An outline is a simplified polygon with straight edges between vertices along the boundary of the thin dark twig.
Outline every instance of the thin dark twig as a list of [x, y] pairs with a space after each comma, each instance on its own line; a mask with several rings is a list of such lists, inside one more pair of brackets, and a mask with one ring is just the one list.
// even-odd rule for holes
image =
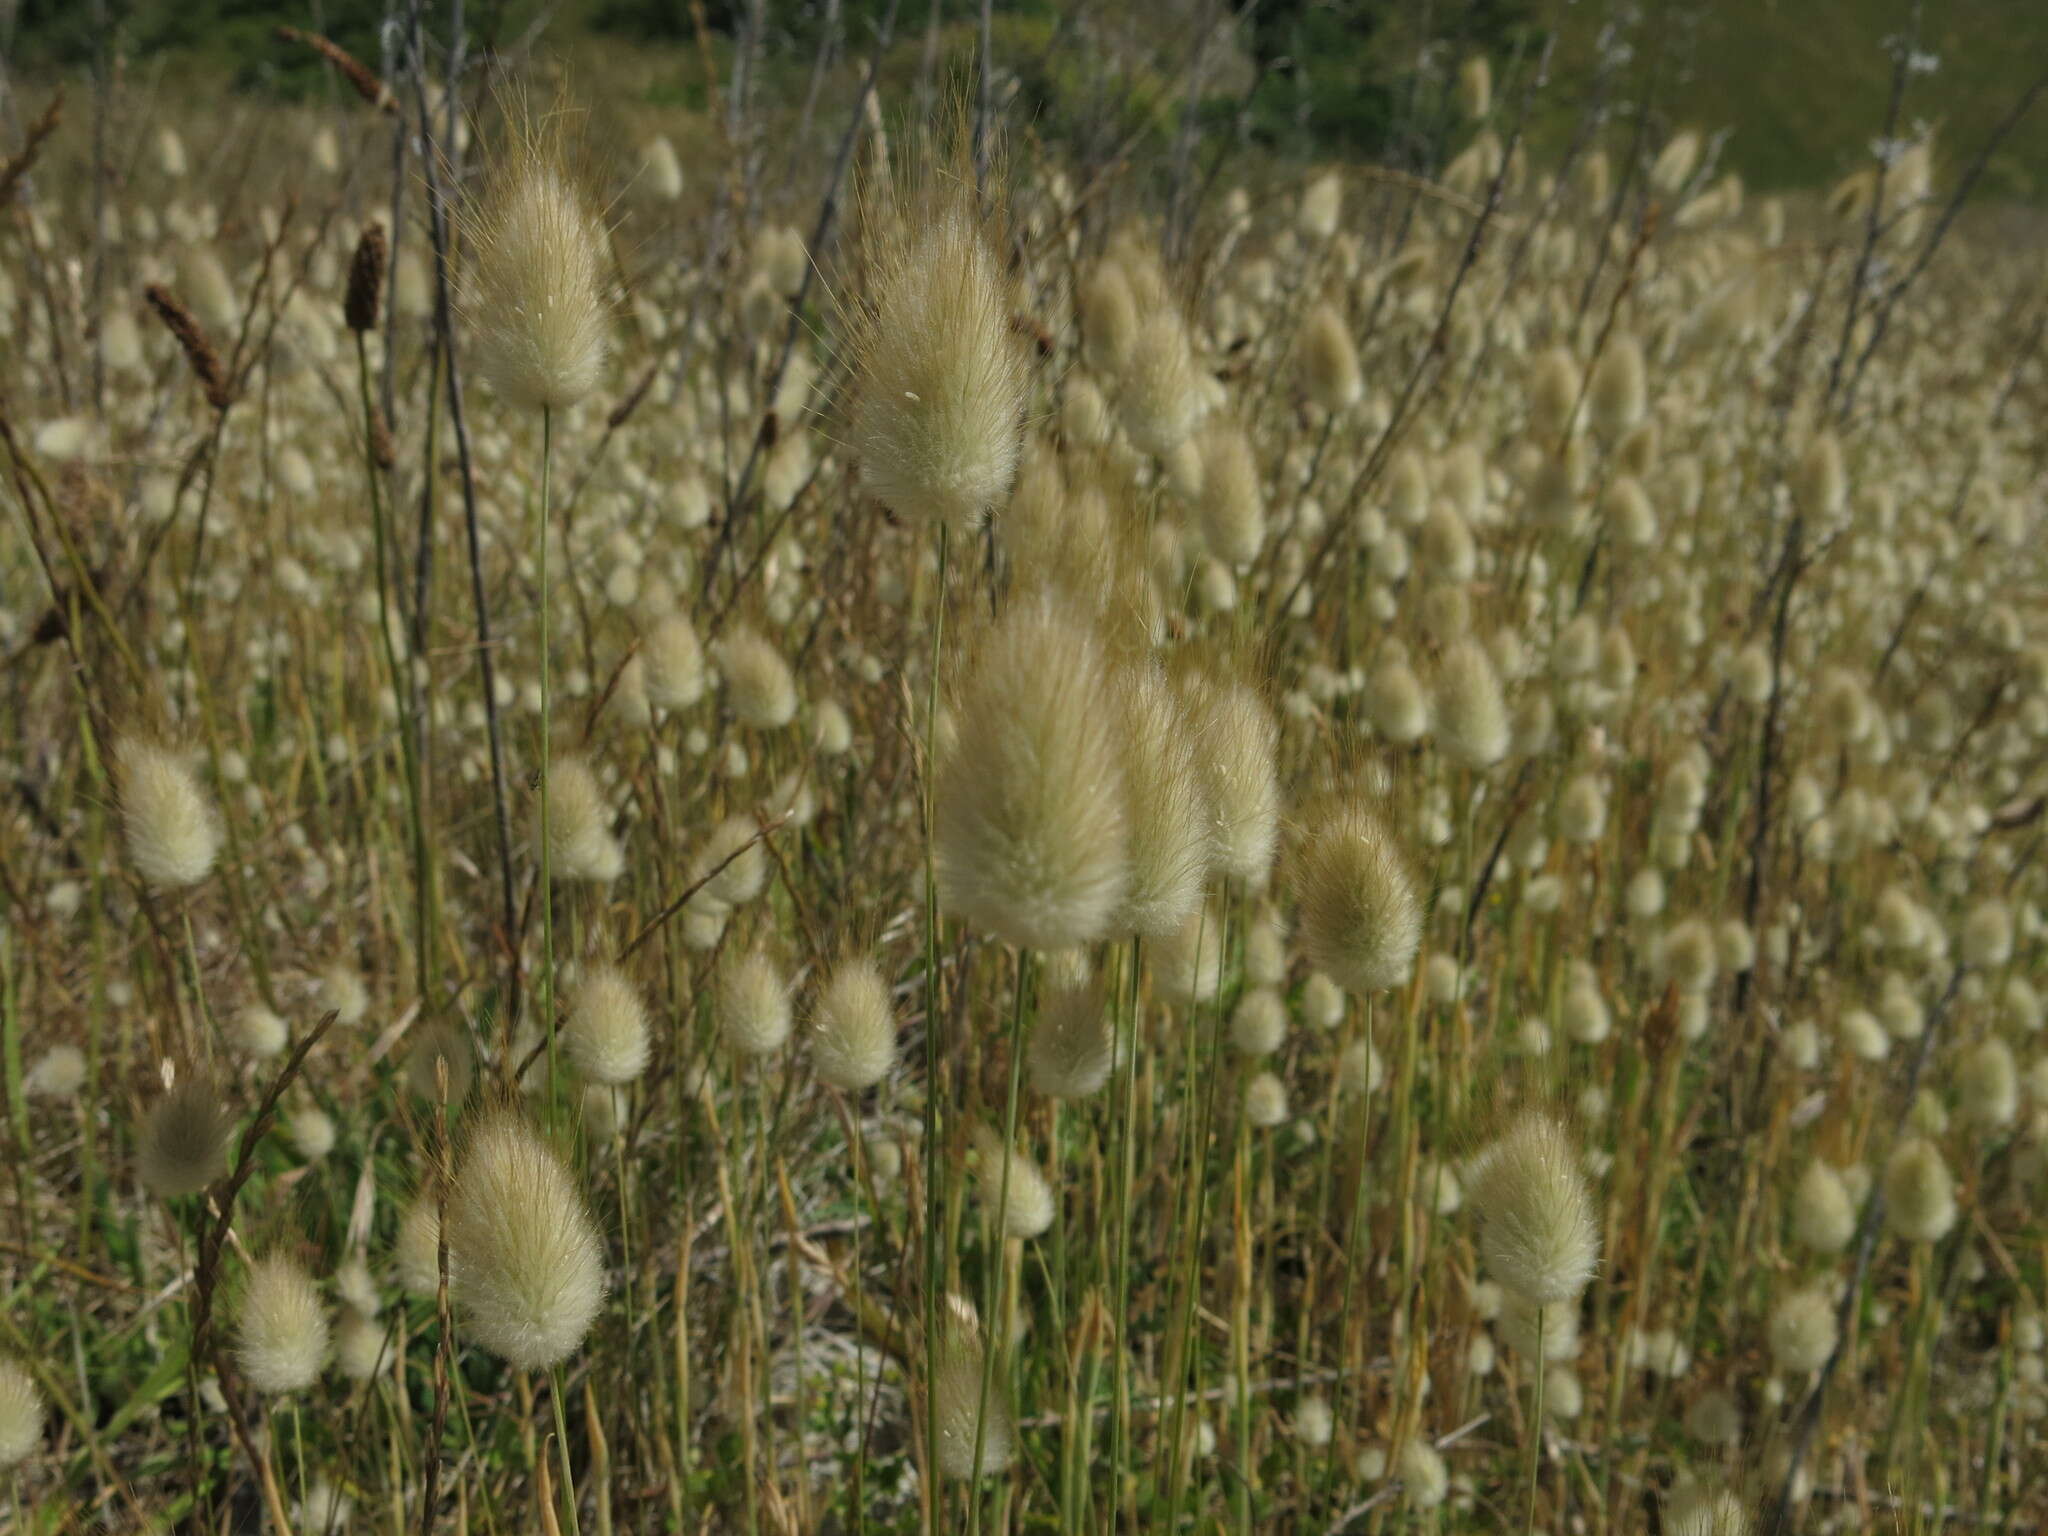
[[422, 143], [421, 159], [426, 189], [435, 278], [435, 325], [441, 336], [450, 423], [455, 435], [464, 506], [464, 521], [492, 782], [495, 831], [499, 850], [501, 915], [507, 954], [507, 1027], [516, 1019], [519, 1003], [518, 929], [507, 784], [498, 711], [488, 601], [481, 566], [481, 547], [473, 460], [459, 366], [453, 342], [454, 330], [447, 213], [438, 172], [435, 145], [415, 29], [413, 76]]
[[1998, 147], [2003, 144], [2048, 86], [2048, 72], [2038, 76], [1993, 130], [1958, 183], [1956, 189], [1910, 267], [1884, 294], [1874, 313], [1870, 337], [1858, 357], [1841, 409], [1845, 418], [1853, 407], [1868, 363], [1885, 338], [1895, 306], [1927, 268]]
[[[815, 223], [807, 261], [797, 293], [790, 301], [788, 322], [777, 359], [761, 394], [771, 411], [803, 323], [802, 313], [837, 216], [840, 193], [876, 81], [893, 32], [899, 0], [891, 0], [878, 29], [876, 45], [835, 156], [833, 169]], [[713, 548], [704, 563], [701, 597], [708, 598], [712, 582], [734, 536], [741, 508], [764, 449], [764, 433], [756, 430], [739, 476], [728, 491], [726, 512]]]
[[[762, 826], [745, 842], [719, 863], [687, 887], [642, 928], [619, 952], [616, 959], [621, 964], [681, 909], [687, 902], [753, 846], [784, 825], [792, 813], [787, 813]], [[526, 1063], [522, 1063], [520, 1070], [523, 1075]]]

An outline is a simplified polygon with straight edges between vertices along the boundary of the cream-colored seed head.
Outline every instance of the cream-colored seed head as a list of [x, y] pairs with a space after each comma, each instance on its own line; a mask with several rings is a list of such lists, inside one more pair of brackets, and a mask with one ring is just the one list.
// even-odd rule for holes
[[324, 1364], [328, 1342], [328, 1325], [316, 1285], [301, 1264], [284, 1254], [272, 1254], [255, 1262], [248, 1273], [240, 1301], [236, 1347], [237, 1365], [253, 1387], [266, 1394], [294, 1392], [312, 1385]]
[[1817, 1158], [1808, 1164], [1794, 1189], [1791, 1211], [1794, 1236], [1805, 1246], [1822, 1253], [1837, 1253], [1846, 1248], [1855, 1231], [1857, 1216], [1855, 1204], [1839, 1172]]
[[1272, 1129], [1285, 1124], [1289, 1117], [1289, 1106], [1287, 1090], [1283, 1080], [1270, 1071], [1261, 1071], [1247, 1083], [1244, 1096], [1244, 1111], [1246, 1119], [1254, 1128]]
[[1587, 387], [1586, 407], [1589, 425], [1604, 443], [1615, 444], [1643, 418], [1647, 400], [1646, 365], [1641, 344], [1632, 333], [1617, 331], [1608, 341]]
[[870, 294], [854, 342], [858, 381], [849, 439], [867, 488], [885, 505], [911, 520], [947, 527], [956, 537], [967, 538], [1007, 496], [1017, 470], [1028, 378], [1021, 340], [1012, 330], [1002, 268], [982, 225], [971, 188], [947, 181], [929, 203], [888, 220], [874, 260]]
[[498, 1111], [473, 1130], [451, 1189], [446, 1214], [451, 1294], [472, 1336], [517, 1369], [533, 1370], [555, 1365], [579, 1346], [600, 1308], [606, 1292], [603, 1244], [570, 1170], [537, 1129], [511, 1111]]
[[1506, 756], [1510, 742], [1509, 719], [1500, 683], [1487, 650], [1478, 641], [1468, 638], [1453, 645], [1443, 659], [1437, 681], [1434, 724], [1436, 739], [1455, 763], [1476, 770], [1489, 768]]
[[1769, 1318], [1768, 1340], [1772, 1359], [1778, 1369], [1798, 1376], [1820, 1369], [1834, 1349], [1837, 1335], [1833, 1305], [1824, 1292], [1816, 1288], [1794, 1291], [1776, 1304]]
[[1281, 797], [1277, 770], [1278, 728], [1266, 703], [1248, 683], [1215, 683], [1190, 675], [1181, 692], [1193, 726], [1196, 757], [1207, 786], [1209, 810], [1214, 819], [1215, 847], [1222, 872], [1256, 890], [1263, 887], [1269, 876], [1277, 843]]
[[41, 1440], [45, 1410], [42, 1393], [31, 1374], [18, 1360], [0, 1355], [0, 1471], [12, 1469], [27, 1459]]
[[959, 1297], [948, 1296], [941, 1325], [938, 1351], [930, 1367], [929, 1408], [937, 1438], [939, 1471], [947, 1477], [962, 1481], [1007, 1472], [1016, 1457], [1016, 1433], [1005, 1392], [983, 1390], [985, 1346], [971, 1306]]
[[1099, 372], [1113, 376], [1121, 373], [1135, 342], [1138, 320], [1135, 296], [1121, 263], [1113, 256], [1106, 256], [1082, 278], [1076, 293], [1076, 305], [1089, 366]]
[[251, 1002], [236, 1012], [230, 1023], [230, 1031], [237, 1046], [252, 1059], [260, 1061], [273, 1059], [283, 1051], [288, 1042], [288, 1030], [285, 1021], [261, 1002]]
[[790, 1036], [792, 1021], [788, 984], [778, 966], [765, 952], [757, 950], [737, 959], [728, 959], [719, 978], [715, 1016], [720, 1033], [730, 1049], [740, 1056], [764, 1056], [779, 1050]]
[[434, 1191], [430, 1188], [419, 1193], [407, 1206], [401, 1218], [393, 1249], [393, 1260], [401, 1286], [410, 1296], [433, 1297], [438, 1293], [440, 1268], [440, 1216]]
[[1403, 1500], [1417, 1509], [1436, 1509], [1448, 1497], [1450, 1486], [1449, 1474], [1442, 1457], [1426, 1439], [1412, 1437], [1403, 1447], [1393, 1465], [1394, 1474], [1400, 1480]]
[[1570, 1136], [1556, 1120], [1531, 1111], [1481, 1154], [1466, 1176], [1469, 1197], [1481, 1220], [1480, 1250], [1493, 1277], [1508, 1290], [1545, 1308], [1575, 1298], [1594, 1273], [1599, 1251], [1599, 1224]]
[[1264, 503], [1258, 468], [1248, 436], [1236, 422], [1222, 419], [1211, 421], [1196, 438], [1203, 470], [1198, 506], [1204, 540], [1215, 557], [1235, 567], [1249, 566], [1258, 556], [1265, 536]]
[[1128, 883], [1114, 928], [1158, 940], [1178, 930], [1198, 908], [1213, 846], [1207, 792], [1181, 701], [1157, 666], [1141, 663], [1119, 667], [1112, 680], [1126, 790]]
[[513, 406], [529, 410], [558, 410], [579, 402], [600, 385], [610, 350], [603, 234], [551, 146], [528, 138], [511, 149], [471, 218], [468, 246], [475, 253], [465, 304], [475, 345], [475, 365], [484, 380]]
[[234, 1119], [216, 1084], [202, 1073], [184, 1074], [147, 1109], [136, 1135], [136, 1167], [144, 1186], [163, 1199], [198, 1193], [225, 1175], [228, 1165], [228, 1141]]
[[1999, 1130], [2012, 1124], [2017, 1117], [2020, 1103], [2018, 1067], [2010, 1047], [2001, 1039], [1993, 1037], [1980, 1042], [1964, 1056], [1957, 1073], [1957, 1096], [1962, 1114], [1970, 1124], [1986, 1130]]
[[1279, 1050], [1287, 1037], [1288, 1017], [1284, 1000], [1269, 987], [1259, 986], [1245, 990], [1231, 1015], [1230, 1036], [1233, 1047], [1242, 1054], [1255, 1057], [1269, 1055]]
[[113, 758], [123, 826], [129, 856], [145, 882], [158, 891], [197, 885], [208, 876], [218, 855], [222, 838], [221, 825], [212, 801], [187, 763], [174, 753], [131, 737], [117, 744]]
[[814, 1004], [811, 1055], [814, 1073], [825, 1083], [846, 1092], [858, 1092], [883, 1080], [893, 1062], [896, 1048], [896, 1022], [886, 981], [872, 958], [862, 955], [842, 961], [834, 970]]
[[1935, 1242], [1946, 1236], [1957, 1218], [1954, 1181], [1938, 1148], [1923, 1136], [1908, 1136], [1895, 1148], [1887, 1164], [1885, 1174], [1886, 1217], [1892, 1230], [1910, 1242]]
[[1087, 1097], [1102, 1089], [1114, 1065], [1114, 1041], [1103, 981], [1098, 978], [1050, 987], [1041, 996], [1029, 1044], [1026, 1064], [1034, 1091], [1049, 1098], [1070, 1099]]
[[735, 624], [715, 643], [714, 652], [733, 714], [743, 723], [760, 730], [776, 730], [788, 724], [796, 715], [798, 700], [795, 678], [780, 651], [758, 630], [747, 624]]
[[1314, 404], [1323, 412], [1335, 414], [1358, 404], [1365, 394], [1357, 350], [1340, 310], [1328, 303], [1321, 303], [1311, 310], [1303, 326], [1300, 347], [1300, 370], [1303, 389]]
[[933, 793], [933, 839], [940, 900], [946, 909], [1008, 942], [1045, 950], [1091, 944], [1108, 933], [1129, 892], [1128, 825], [1123, 766], [1106, 658], [1090, 627], [1059, 598], [1043, 594], [1017, 599], [987, 633], [957, 699], [954, 744], [940, 755]]
[[83, 1051], [70, 1043], [51, 1046], [33, 1063], [24, 1077], [23, 1087], [26, 1097], [65, 1100], [75, 1097], [85, 1084], [88, 1074], [88, 1063]]
[[645, 694], [651, 705], [671, 711], [686, 709], [698, 702], [705, 690], [704, 656], [695, 630], [686, 615], [671, 611], [653, 622], [645, 633], [641, 654]]
[[637, 988], [619, 967], [603, 960], [588, 964], [569, 996], [563, 1042], [572, 1065], [585, 1079], [614, 1086], [634, 1080], [645, 1070], [650, 1049], [648, 1012]]
[[998, 1131], [977, 1122], [970, 1135], [979, 1159], [977, 1181], [988, 1206], [998, 1214], [1004, 1236], [1023, 1240], [1039, 1236], [1051, 1226], [1056, 1214], [1056, 1202], [1053, 1190], [1038, 1167], [1020, 1151], [1007, 1152]]
[[385, 1328], [372, 1317], [351, 1306], [344, 1306], [336, 1322], [333, 1333], [336, 1362], [343, 1375], [352, 1380], [369, 1380], [391, 1367], [393, 1344], [387, 1340]]
[[1408, 866], [1384, 823], [1362, 803], [1347, 800], [1316, 808], [1307, 820], [1292, 868], [1292, 885], [1300, 906], [1302, 942], [1312, 965], [1361, 997], [1403, 983], [1412, 971], [1422, 937], [1423, 907]]
[[1194, 360], [1186, 321], [1171, 304], [1161, 303], [1139, 321], [1124, 360], [1117, 400], [1126, 433], [1142, 452], [1162, 456], [1186, 439], [1198, 424], [1204, 408], [1198, 368]]
[[[557, 757], [548, 768], [546, 830], [551, 876], [556, 879], [605, 884], [617, 879], [624, 871], [624, 851], [611, 829], [612, 814], [593, 770], [583, 757]], [[535, 795], [536, 837], [540, 835], [538, 811], [540, 797]]]

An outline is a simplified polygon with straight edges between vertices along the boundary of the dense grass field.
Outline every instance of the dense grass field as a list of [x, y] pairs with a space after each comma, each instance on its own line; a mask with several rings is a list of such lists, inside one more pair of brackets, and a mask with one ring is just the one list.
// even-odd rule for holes
[[1700, 116], [1736, 65], [1706, 35], [1670, 44], [1688, 107], [1541, 50], [1469, 53], [1446, 17], [1384, 161], [1276, 154], [1188, 56], [1108, 90], [1084, 19], [1047, 26], [973, 22], [782, 55], [706, 24], [694, 73], [536, 28], [488, 52], [400, 9], [385, 57], [360, 61], [305, 25], [254, 45], [332, 77], [300, 102], [150, 65], [8, 81], [0, 169], [0, 1530], [13, 1532], [1575, 1532], [2035, 1531], [2048, 1523], [2048, 815], [2048, 272], [2024, 196], [2043, 105], [1979, 53], [1932, 68], [1905, 32], [1869, 39], [1854, 157], [1783, 196], [1751, 191], [1726, 146], [1795, 119]]

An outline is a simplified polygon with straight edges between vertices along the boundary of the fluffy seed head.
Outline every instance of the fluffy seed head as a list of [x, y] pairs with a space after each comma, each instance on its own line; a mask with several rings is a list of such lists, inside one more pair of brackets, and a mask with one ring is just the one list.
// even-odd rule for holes
[[1162, 456], [1187, 438], [1199, 421], [1204, 404], [1186, 321], [1170, 303], [1159, 303], [1138, 322], [1125, 358], [1117, 398], [1126, 432], [1141, 451]]
[[1703, 919], [1694, 917], [1676, 922], [1663, 936], [1661, 948], [1661, 971], [1684, 993], [1702, 993], [1711, 988], [1718, 970], [1719, 954], [1710, 925]]
[[1247, 1083], [1244, 1098], [1244, 1111], [1247, 1121], [1257, 1129], [1272, 1129], [1284, 1124], [1289, 1116], [1288, 1094], [1284, 1083], [1275, 1073], [1262, 1070]]
[[1497, 1325], [1502, 1341], [1525, 1358], [1553, 1362], [1570, 1360], [1578, 1354], [1580, 1336], [1577, 1305], [1572, 1304], [1540, 1306], [1514, 1292], [1503, 1292]]
[[393, 1258], [401, 1285], [408, 1295], [434, 1297], [439, 1289], [440, 1218], [434, 1191], [428, 1188], [416, 1196], [403, 1213], [394, 1243]]
[[776, 964], [764, 951], [756, 950], [734, 961], [728, 961], [720, 975], [715, 1016], [722, 1037], [735, 1053], [744, 1056], [765, 1056], [783, 1047], [793, 1027], [787, 982]]
[[1157, 666], [1135, 664], [1120, 668], [1112, 679], [1127, 800], [1128, 884], [1115, 927], [1151, 940], [1177, 931], [1198, 908], [1211, 845], [1206, 791], [1181, 702]]
[[1510, 743], [1509, 721], [1501, 686], [1489, 655], [1478, 641], [1468, 638], [1455, 643], [1445, 654], [1437, 681], [1435, 719], [1436, 739], [1453, 760], [1474, 770], [1489, 768], [1505, 757]]
[[1886, 1217], [1893, 1231], [1911, 1242], [1935, 1242], [1947, 1234], [1957, 1217], [1953, 1179], [1938, 1148], [1922, 1136], [1907, 1136], [1893, 1151], [1885, 1172]]
[[1241, 1053], [1253, 1057], [1269, 1055], [1278, 1050], [1285, 1040], [1288, 1024], [1287, 1010], [1283, 1000], [1271, 987], [1252, 987], [1242, 994], [1231, 1018], [1230, 1033], [1233, 1046]]
[[78, 1047], [66, 1043], [50, 1047], [31, 1067], [24, 1078], [24, 1091], [27, 1096], [62, 1100], [74, 1097], [86, 1082], [88, 1064], [85, 1055]]
[[944, 907], [1009, 943], [1044, 949], [1076, 947], [1105, 937], [1129, 890], [1125, 788], [1108, 674], [1100, 646], [1085, 622], [1050, 595], [1017, 599], [987, 634], [956, 701], [954, 742], [940, 757], [934, 787], [933, 827], [939, 894]]
[[1070, 1099], [1087, 1097], [1102, 1089], [1114, 1063], [1114, 1043], [1103, 982], [1097, 978], [1048, 988], [1040, 997], [1039, 1010], [1029, 1043], [1026, 1063], [1034, 1091], [1049, 1098]]
[[345, 1306], [334, 1327], [335, 1358], [344, 1376], [352, 1380], [368, 1380], [392, 1365], [392, 1350], [386, 1341], [384, 1328], [372, 1317], [351, 1306]]
[[1428, 699], [1422, 684], [1403, 654], [1388, 654], [1370, 675], [1363, 697], [1365, 709], [1375, 729], [1396, 745], [1406, 745], [1419, 739], [1427, 730], [1429, 722]]
[[[1020, 1151], [1007, 1154], [999, 1133], [984, 1124], [976, 1124], [970, 1134], [979, 1159], [977, 1178], [990, 1208], [1000, 1203], [1000, 1221], [1005, 1236], [1020, 1239], [1036, 1238], [1051, 1226], [1057, 1209], [1054, 1194], [1043, 1173]], [[1004, 1189], [1007, 1165], [1007, 1185]]]
[[1007, 495], [1017, 469], [1028, 376], [1021, 342], [1011, 329], [1001, 267], [979, 219], [970, 186], [945, 181], [939, 194], [887, 221], [874, 262], [869, 305], [856, 330], [855, 353], [859, 380], [849, 439], [867, 486], [886, 506], [908, 518], [949, 527], [957, 537], [969, 536]]
[[1768, 1341], [1772, 1360], [1778, 1369], [1796, 1376], [1819, 1370], [1834, 1349], [1837, 1333], [1833, 1306], [1824, 1292], [1816, 1288], [1795, 1291], [1777, 1303], [1769, 1318]]
[[702, 698], [705, 686], [703, 651], [694, 628], [685, 615], [673, 611], [654, 621], [647, 629], [640, 654], [644, 665], [644, 686], [649, 703], [667, 710], [688, 709]]
[[325, 1359], [328, 1342], [328, 1326], [316, 1285], [301, 1263], [279, 1252], [258, 1260], [251, 1266], [241, 1298], [236, 1349], [238, 1365], [253, 1387], [263, 1393], [288, 1393], [309, 1387], [317, 1378]]
[[1818, 1158], [1807, 1166], [1794, 1190], [1792, 1205], [1792, 1231], [1799, 1242], [1820, 1253], [1836, 1253], [1846, 1248], [1855, 1231], [1857, 1217], [1855, 1204], [1840, 1173]]
[[886, 981], [872, 958], [862, 955], [842, 961], [828, 979], [815, 1002], [811, 1054], [814, 1072], [822, 1082], [846, 1092], [858, 1092], [883, 1080], [893, 1062], [896, 1046], [896, 1022]]
[[558, 145], [528, 133], [510, 148], [471, 215], [468, 247], [476, 254], [465, 299], [480, 375], [509, 404], [524, 410], [563, 409], [580, 401], [600, 384], [610, 348], [605, 297], [605, 241], [563, 163]]
[[1293, 886], [1300, 905], [1302, 940], [1311, 964], [1360, 996], [1401, 984], [1410, 975], [1422, 936], [1423, 910], [1411, 873], [1383, 823], [1362, 803], [1353, 800], [1327, 803], [1310, 813], [1293, 865]]
[[1258, 469], [1248, 436], [1235, 421], [1213, 420], [1195, 439], [1202, 462], [1202, 481], [1198, 504], [1203, 537], [1210, 551], [1223, 562], [1241, 568], [1257, 559], [1265, 535], [1264, 504]]
[[1590, 427], [1605, 442], [1614, 444], [1642, 419], [1646, 406], [1647, 390], [1645, 362], [1642, 347], [1632, 333], [1618, 332], [1610, 338], [1589, 382], [1586, 405]]
[[0, 1355], [0, 1470], [10, 1469], [25, 1460], [41, 1440], [44, 1415], [44, 1405], [41, 1391], [26, 1368], [14, 1359]]
[[230, 1024], [230, 1031], [235, 1044], [254, 1060], [271, 1060], [282, 1052], [288, 1042], [288, 1030], [285, 1021], [273, 1011], [259, 1002], [252, 1002], [236, 1012]]
[[470, 1138], [450, 1193], [446, 1217], [451, 1293], [475, 1339], [516, 1368], [530, 1370], [554, 1365], [578, 1347], [602, 1304], [606, 1288], [602, 1243], [569, 1168], [536, 1129], [512, 1111], [498, 1111], [483, 1121]]
[[606, 961], [591, 963], [569, 997], [564, 1042], [570, 1060], [580, 1074], [593, 1082], [614, 1085], [632, 1081], [644, 1071], [649, 1056], [649, 1020], [639, 991], [619, 967]]
[[1466, 1176], [1470, 1199], [1481, 1220], [1480, 1248], [1488, 1268], [1503, 1287], [1542, 1307], [1575, 1298], [1590, 1279], [1598, 1259], [1600, 1229], [1570, 1136], [1556, 1120], [1531, 1111], [1481, 1154]]
[[2011, 910], [2003, 901], [1993, 898], [1978, 903], [1966, 917], [1961, 934], [1961, 947], [1964, 960], [1971, 966], [1986, 969], [1999, 969], [2010, 960], [2013, 948], [2013, 924]]
[[1752, 1527], [1748, 1514], [1735, 1494], [1726, 1489], [1694, 1485], [1675, 1492], [1664, 1511], [1663, 1530], [1670, 1536], [1749, 1536]]
[[938, 1348], [930, 1367], [929, 1410], [937, 1435], [939, 1470], [947, 1477], [965, 1481], [1006, 1471], [1015, 1459], [1015, 1431], [1007, 1405], [1007, 1395], [991, 1387], [983, 1401], [984, 1345], [971, 1306], [960, 1298], [948, 1296], [941, 1325]]
[[1433, 1509], [1441, 1505], [1449, 1494], [1449, 1475], [1441, 1456], [1425, 1439], [1413, 1438], [1406, 1443], [1394, 1463], [1394, 1472], [1401, 1482], [1403, 1499], [1415, 1508]]
[[207, 877], [219, 852], [223, 832], [213, 803], [186, 762], [170, 751], [127, 737], [116, 746], [114, 758], [123, 826], [129, 856], [147, 885], [162, 891], [195, 885]]
[[1797, 467], [1793, 488], [1796, 501], [1809, 516], [1832, 517], [1841, 511], [1847, 496], [1846, 474], [1839, 441], [1832, 432], [1824, 431], [1815, 436], [1808, 445]]
[[149, 1107], [136, 1134], [137, 1172], [146, 1188], [163, 1199], [198, 1193], [227, 1172], [229, 1135], [234, 1120], [216, 1085], [201, 1073], [184, 1074]]
[[1332, 305], [1324, 302], [1313, 309], [1305, 320], [1300, 343], [1300, 368], [1303, 390], [1319, 409], [1334, 414], [1357, 404], [1364, 395], [1363, 381], [1356, 349], [1341, 313]]
[[1255, 890], [1264, 887], [1271, 869], [1278, 836], [1280, 793], [1276, 763], [1279, 731], [1270, 709], [1250, 684], [1238, 683], [1217, 684], [1190, 674], [1181, 692], [1194, 728], [1194, 749], [1206, 784], [1219, 864], [1223, 872]]
[[769, 857], [759, 835], [759, 825], [749, 816], [735, 814], [718, 823], [692, 865], [693, 879], [705, 881], [695, 900], [724, 908], [740, 907], [761, 895], [769, 875]]
[[[603, 884], [617, 879], [624, 869], [624, 851], [610, 830], [611, 814], [593, 769], [581, 756], [556, 757], [548, 768], [546, 837], [552, 878], [560, 880], [579, 880]], [[536, 813], [536, 839], [541, 834]], [[538, 814], [539, 796], [534, 797]]]
[[1962, 1115], [1972, 1124], [1987, 1130], [2001, 1129], [2015, 1121], [2019, 1107], [2019, 1087], [2017, 1066], [2011, 1048], [2001, 1039], [1994, 1037], [1982, 1041], [1964, 1057], [1957, 1076], [1957, 1094]]
[[1106, 255], [1079, 283], [1075, 297], [1088, 363], [1097, 371], [1113, 375], [1120, 373], [1134, 343], [1138, 320], [1135, 296], [1120, 261], [1113, 255]]
[[761, 730], [774, 730], [788, 724], [796, 714], [798, 699], [794, 677], [779, 650], [757, 630], [746, 624], [736, 624], [716, 642], [715, 653], [733, 714], [745, 724]]
[[641, 177], [643, 182], [656, 197], [672, 201], [680, 196], [685, 185], [679, 158], [672, 142], [666, 135], [658, 134], [643, 146], [641, 157]]

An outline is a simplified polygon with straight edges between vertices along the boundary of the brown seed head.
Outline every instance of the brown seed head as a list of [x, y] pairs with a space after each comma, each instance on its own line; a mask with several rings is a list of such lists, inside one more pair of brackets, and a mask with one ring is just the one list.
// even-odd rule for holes
[[145, 290], [145, 297], [182, 348], [196, 379], [201, 385], [208, 403], [217, 410], [225, 409], [231, 398], [230, 384], [218, 355], [196, 319], [181, 301], [161, 284], [151, 284]]
[[360, 334], [376, 329], [388, 254], [385, 232], [381, 223], [373, 222], [364, 228], [357, 244], [351, 266], [344, 304], [345, 321], [349, 329]]

